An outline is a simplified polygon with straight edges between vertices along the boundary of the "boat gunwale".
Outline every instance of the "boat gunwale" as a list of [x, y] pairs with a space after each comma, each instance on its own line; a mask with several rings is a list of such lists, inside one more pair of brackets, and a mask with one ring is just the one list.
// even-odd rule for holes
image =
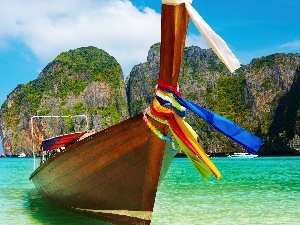
[[76, 145], [80, 145], [84, 143], [97, 136], [102, 135], [102, 133], [110, 132], [108, 131], [112, 129], [113, 129], [118, 125], [122, 124], [123, 123], [127, 123], [131, 121], [136, 119], [137, 117], [141, 117], [141, 123], [143, 122], [142, 119], [142, 115], [140, 112], [140, 114], [133, 116], [126, 120], [104, 129], [100, 131], [90, 135], [87, 137], [81, 140], [79, 140], [72, 144], [67, 147], [63, 150], [47, 160], [34, 170], [30, 176], [29, 179], [30, 180], [41, 170], [48, 165], [58, 157], [64, 156], [63, 155], [68, 153], [70, 148], [76, 148]]

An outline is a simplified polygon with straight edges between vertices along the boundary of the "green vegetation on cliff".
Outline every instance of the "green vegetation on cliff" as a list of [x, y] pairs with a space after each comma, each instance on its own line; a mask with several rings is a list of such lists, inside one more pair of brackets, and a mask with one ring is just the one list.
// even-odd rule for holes
[[237, 75], [235, 76], [220, 76], [216, 83], [215, 93], [216, 97], [212, 101], [208, 102], [210, 110], [217, 112], [221, 115], [226, 116], [228, 119], [233, 120], [242, 125], [250, 108], [248, 104], [246, 104], [243, 98], [246, 82], [244, 75]]
[[[153, 99], [153, 90], [159, 74], [159, 44], [155, 44], [150, 49], [146, 62], [135, 66], [127, 80], [126, 97], [121, 67], [114, 58], [102, 50], [92, 47], [76, 49], [60, 54], [41, 73], [37, 79], [27, 84], [20, 85], [9, 95], [0, 112], [0, 125], [2, 129], [2, 138], [13, 148], [17, 148], [28, 134], [20, 131], [28, 130], [28, 122], [31, 115], [55, 115], [86, 114], [90, 116], [90, 128], [96, 131], [107, 127], [128, 118], [128, 111], [131, 116], [136, 115], [149, 106]], [[263, 138], [265, 142], [260, 153], [265, 155], [294, 154], [295, 149], [300, 149], [300, 116], [300, 58], [298, 54], [275, 54], [258, 59], [254, 59], [249, 65], [244, 65], [232, 75], [211, 49], [202, 49], [195, 46], [185, 48], [179, 79], [180, 89], [187, 99], [235, 122], [241, 126]], [[209, 125], [193, 114], [188, 112], [187, 120], [199, 135], [199, 140], [208, 152], [225, 152], [240, 151], [237, 145], [209, 127]], [[78, 122], [68, 118], [65, 121], [65, 131], [72, 131], [79, 126]], [[48, 130], [42, 122], [36, 127], [41, 130]]]
[[[120, 64], [114, 58], [104, 51], [93, 47], [84, 47], [62, 53], [59, 55], [43, 69], [38, 78], [26, 84], [18, 85], [10, 94], [0, 110], [0, 120], [3, 127], [5, 139], [9, 140], [10, 144], [14, 149], [18, 144], [19, 136], [24, 135], [23, 130], [30, 134], [28, 124], [31, 116], [36, 115], [75, 115], [82, 114], [93, 115], [97, 122], [91, 120], [91, 129], [103, 129], [121, 121], [128, 116], [128, 112], [126, 98], [123, 93], [125, 93], [125, 89], [122, 71]], [[64, 120], [66, 133], [69, 131], [73, 132], [76, 124], [73, 120], [66, 118]], [[46, 130], [45, 124], [43, 129]]]
[[[285, 155], [300, 154], [300, 145], [297, 141], [300, 135], [299, 123], [300, 101], [299, 93], [300, 67], [300, 58], [299, 54], [275, 54], [255, 59], [248, 65], [243, 66], [232, 75], [211, 49], [202, 49], [195, 46], [185, 47], [179, 79], [180, 90], [187, 99], [233, 121], [253, 133], [264, 139], [265, 144], [262, 146], [260, 154], [265, 155], [280, 154]], [[155, 82], [158, 76], [158, 70], [155, 66], [149, 67], [145, 65], [156, 65], [159, 61], [159, 59], [152, 47], [148, 54], [148, 62], [135, 66], [128, 80], [127, 93], [131, 94], [128, 101], [131, 104], [130, 109], [130, 115], [136, 114], [153, 102], [147, 97], [152, 95]], [[189, 111], [186, 120], [191, 124], [199, 136], [200, 141], [208, 152], [223, 152], [242, 151], [234, 143], [212, 129], [204, 122]], [[153, 79], [150, 83], [142, 74], [153, 74]], [[146, 92], [144, 86], [152, 92]], [[290, 146], [296, 146], [292, 150]]]
[[[54, 59], [53, 63], [59, 63], [60, 67], [56, 69], [57, 74], [63, 73], [72, 76], [72, 71], [77, 77], [75, 78], [80, 78], [80, 74], [85, 74], [83, 80], [88, 80], [106, 82], [111, 84], [113, 88], [120, 88], [120, 75], [122, 72], [122, 70], [116, 59], [108, 54], [104, 51], [93, 47], [88, 47], [86, 48], [81, 48], [62, 53]], [[74, 87], [72, 83], [72, 87]]]

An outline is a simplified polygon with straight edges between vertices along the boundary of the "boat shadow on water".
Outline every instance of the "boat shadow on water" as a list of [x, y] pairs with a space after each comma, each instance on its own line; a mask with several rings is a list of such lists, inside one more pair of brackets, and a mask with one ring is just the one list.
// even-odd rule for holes
[[111, 225], [111, 223], [106, 222], [96, 219], [86, 217], [63, 209], [59, 207], [57, 207], [50, 203], [44, 200], [41, 196], [37, 191], [33, 189], [27, 192], [24, 196], [24, 202], [23, 206], [28, 215], [31, 217], [30, 220], [32, 224], [41, 224], [45, 225], [62, 224], [83, 225], [81, 224], [90, 225]]

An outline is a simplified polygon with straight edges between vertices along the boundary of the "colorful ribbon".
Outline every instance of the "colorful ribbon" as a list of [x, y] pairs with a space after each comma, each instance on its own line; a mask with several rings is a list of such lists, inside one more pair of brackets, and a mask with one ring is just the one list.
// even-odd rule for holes
[[238, 125], [228, 119], [221, 116], [191, 102], [183, 98], [182, 94], [177, 92], [177, 88], [171, 86], [167, 84], [167, 83], [160, 79], [159, 84], [157, 88], [158, 90], [160, 89], [168, 93], [172, 93], [179, 104], [190, 110], [196, 114], [209, 124], [213, 128], [217, 130], [229, 138], [236, 142], [244, 148], [250, 153], [255, 154], [263, 142], [260, 138], [254, 135]]
[[[155, 134], [161, 139], [169, 142], [172, 144], [172, 150], [170, 151], [174, 152], [177, 152], [177, 150], [174, 143], [174, 139], [171, 137], [165, 135], [160, 132], [150, 121], [147, 117], [147, 113], [145, 110], [143, 113], [143, 119], [144, 121], [153, 132]], [[162, 122], [161, 120], [160, 122]]]
[[202, 147], [197, 141], [197, 134], [188, 123], [184, 121], [185, 113], [186, 108], [194, 112], [208, 123], [214, 128], [225, 135], [238, 143], [251, 153], [256, 153], [259, 147], [262, 143], [262, 140], [231, 121], [184, 99], [182, 94], [179, 92], [178, 87], [171, 86], [169, 85], [160, 78], [156, 90], [156, 98], [154, 99], [149, 111], [144, 113], [144, 120], [157, 136], [164, 140], [168, 138], [155, 128], [147, 118], [146, 114], [152, 118], [168, 126], [173, 135], [174, 139], [185, 153], [193, 165], [200, 174], [205, 179], [212, 174], [218, 179], [222, 176], [206, 154]]

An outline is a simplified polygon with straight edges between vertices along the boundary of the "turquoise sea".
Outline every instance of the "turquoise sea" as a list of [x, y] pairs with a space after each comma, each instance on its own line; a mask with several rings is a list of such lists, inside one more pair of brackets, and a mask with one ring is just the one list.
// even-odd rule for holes
[[[207, 181], [202, 180], [186, 158], [175, 158], [167, 175], [158, 190], [152, 221], [152, 225], [200, 225], [251, 224], [255, 225], [268, 224], [287, 224], [296, 225], [300, 224], [300, 157], [260, 157], [252, 159], [215, 158], [211, 159], [221, 172], [223, 177], [220, 181], [210, 177]], [[0, 158], [0, 225], [28, 224], [33, 225], [43, 224], [47, 225], [66, 224], [109, 224], [71, 213], [45, 202], [37, 192], [32, 182], [27, 179], [33, 170], [33, 158]]]

